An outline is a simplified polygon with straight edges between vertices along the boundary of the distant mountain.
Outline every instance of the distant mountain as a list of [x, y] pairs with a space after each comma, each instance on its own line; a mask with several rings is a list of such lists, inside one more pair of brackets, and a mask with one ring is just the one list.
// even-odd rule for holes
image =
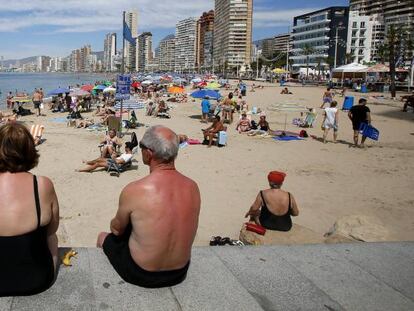
[[14, 66], [18, 65], [21, 66], [24, 64], [36, 62], [38, 56], [31, 56], [33, 57], [29, 57], [21, 59], [13, 59], [5, 60], [1, 63], [5, 66], [3, 67], [9, 67], [10, 65]]
[[104, 59], [104, 51], [97, 51], [95, 52], [91, 52], [92, 55], [96, 55], [97, 57], [98, 62], [99, 60], [103, 61]]

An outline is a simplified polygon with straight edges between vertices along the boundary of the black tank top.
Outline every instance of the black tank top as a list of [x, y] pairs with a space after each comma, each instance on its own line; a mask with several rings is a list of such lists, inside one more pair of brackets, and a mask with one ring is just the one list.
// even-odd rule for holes
[[34, 231], [24, 234], [16, 236], [4, 237], [0, 236], [0, 297], [5, 296], [14, 296], [31, 295], [39, 293], [49, 288], [54, 280], [54, 272], [53, 259], [48, 247], [47, 240], [47, 232], [46, 227], [40, 227], [41, 212], [38, 189], [37, 180], [36, 176], [33, 176], [34, 192], [35, 203], [37, 215], [37, 227]]
[[288, 192], [289, 198], [289, 204], [287, 214], [280, 216], [275, 215], [269, 211], [265, 200], [262, 191], [260, 191], [261, 196], [263, 204], [261, 210], [260, 217], [259, 215], [260, 224], [267, 229], [271, 230], [280, 231], [288, 231], [292, 228], [291, 211], [291, 196]]

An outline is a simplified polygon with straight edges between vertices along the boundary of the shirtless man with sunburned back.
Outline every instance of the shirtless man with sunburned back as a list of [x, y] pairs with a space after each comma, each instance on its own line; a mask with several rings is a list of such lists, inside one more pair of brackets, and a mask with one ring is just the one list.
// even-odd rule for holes
[[125, 281], [140, 286], [154, 288], [172, 286], [181, 282], [185, 279], [190, 262], [191, 249], [197, 230], [201, 199], [199, 190], [196, 183], [178, 172], [175, 168], [174, 162], [178, 152], [178, 139], [176, 134], [169, 129], [161, 126], [155, 126], [148, 129], [144, 135], [139, 145], [141, 149], [143, 161], [150, 169], [150, 174], [146, 177], [131, 183], [124, 188], [120, 196], [117, 214], [111, 222], [111, 233], [100, 233], [97, 240], [98, 247], [102, 247], [114, 268]]

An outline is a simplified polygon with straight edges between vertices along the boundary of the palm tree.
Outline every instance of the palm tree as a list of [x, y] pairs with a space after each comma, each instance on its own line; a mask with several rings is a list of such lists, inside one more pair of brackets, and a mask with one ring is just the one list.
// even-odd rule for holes
[[302, 49], [302, 54], [306, 56], [307, 72], [306, 77], [308, 81], [309, 67], [309, 61], [310, 57], [309, 56], [314, 53], [314, 48], [308, 44], [305, 44], [303, 48]]
[[354, 57], [353, 54], [349, 53], [346, 53], [345, 57], [347, 65], [348, 64], [352, 62]]

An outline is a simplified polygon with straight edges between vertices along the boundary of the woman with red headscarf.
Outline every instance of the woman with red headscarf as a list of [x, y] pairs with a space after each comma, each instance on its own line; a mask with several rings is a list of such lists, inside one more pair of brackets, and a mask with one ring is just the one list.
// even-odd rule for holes
[[250, 209], [246, 214], [245, 217], [250, 217], [250, 221], [254, 222], [270, 230], [283, 231], [289, 231], [292, 226], [291, 216], [299, 216], [299, 211], [296, 202], [293, 196], [288, 192], [281, 190], [286, 174], [282, 172], [273, 171], [268, 174], [268, 178], [270, 189], [260, 191]]

